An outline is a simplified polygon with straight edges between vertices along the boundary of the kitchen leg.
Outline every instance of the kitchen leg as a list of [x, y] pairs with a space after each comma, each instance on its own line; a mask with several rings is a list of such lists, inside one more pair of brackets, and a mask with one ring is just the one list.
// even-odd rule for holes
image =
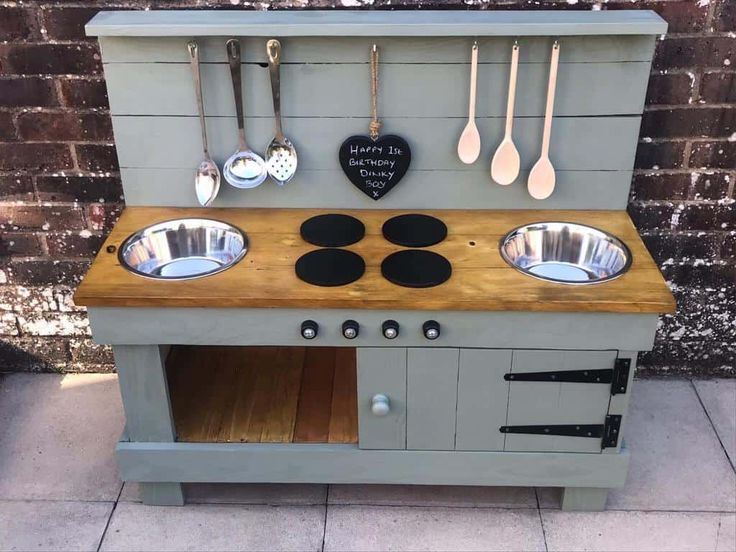
[[[152, 345], [140, 346], [139, 345], [112, 346], [117, 368], [122, 399], [126, 416], [126, 435], [131, 442], [173, 442], [177, 438], [172, 414], [165, 368], [165, 358], [169, 348]], [[180, 482], [141, 482], [142, 499], [145, 504], [160, 505], [184, 505], [184, 498]]]
[[604, 511], [608, 493], [608, 488], [565, 487], [563, 491], [561, 508], [565, 511]]

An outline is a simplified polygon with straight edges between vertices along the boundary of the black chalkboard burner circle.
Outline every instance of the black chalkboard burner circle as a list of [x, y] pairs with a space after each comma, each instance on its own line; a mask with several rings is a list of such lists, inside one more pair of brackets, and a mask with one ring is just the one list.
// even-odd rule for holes
[[451, 277], [452, 269], [450, 262], [444, 257], [431, 251], [416, 249], [395, 252], [385, 258], [381, 265], [382, 275], [391, 282], [400, 286], [414, 288], [425, 288], [437, 286], [445, 282]]
[[394, 217], [383, 223], [382, 232], [385, 239], [392, 243], [407, 247], [427, 247], [441, 242], [447, 237], [447, 227], [443, 221], [429, 215], [409, 213]]
[[359, 279], [365, 273], [365, 263], [361, 256], [351, 251], [340, 249], [327, 248], [312, 251], [300, 257], [295, 264], [296, 275], [302, 280], [313, 285], [325, 287], [335, 287], [349, 284]]
[[300, 235], [307, 243], [322, 247], [344, 247], [358, 242], [365, 236], [365, 226], [361, 221], [349, 215], [331, 213], [316, 216], [304, 221], [300, 228]]
[[369, 125], [369, 135], [355, 135], [348, 138], [343, 142], [339, 150], [339, 162], [347, 177], [354, 186], [373, 200], [379, 200], [398, 184], [408, 170], [411, 160], [411, 150], [405, 138], [392, 134], [380, 136], [381, 123], [378, 117], [378, 50], [374, 43], [370, 53], [371, 79], [372, 119]]

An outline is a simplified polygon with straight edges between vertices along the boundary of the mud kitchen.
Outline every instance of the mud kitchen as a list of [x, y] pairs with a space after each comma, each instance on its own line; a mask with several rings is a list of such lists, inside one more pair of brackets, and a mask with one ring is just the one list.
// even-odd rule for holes
[[674, 312], [674, 299], [625, 210], [656, 35], [666, 32], [666, 23], [650, 11], [542, 11], [106, 11], [95, 16], [85, 29], [100, 40], [126, 207], [76, 293], [76, 302], [88, 308], [94, 340], [113, 346], [127, 421], [116, 451], [123, 480], [140, 482], [146, 504], [183, 505], [182, 482], [374, 483], [562, 487], [565, 510], [604, 509], [608, 489], [624, 485], [629, 458], [624, 439], [637, 354], [652, 347], [659, 314]]

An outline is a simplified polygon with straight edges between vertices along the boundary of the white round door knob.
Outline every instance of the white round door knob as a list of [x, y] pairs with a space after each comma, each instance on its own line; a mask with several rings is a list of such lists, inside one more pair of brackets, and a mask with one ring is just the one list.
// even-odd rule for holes
[[390, 411], [390, 400], [386, 395], [382, 394], [377, 394], [372, 397], [371, 402], [371, 410], [374, 415], [379, 416], [386, 416]]

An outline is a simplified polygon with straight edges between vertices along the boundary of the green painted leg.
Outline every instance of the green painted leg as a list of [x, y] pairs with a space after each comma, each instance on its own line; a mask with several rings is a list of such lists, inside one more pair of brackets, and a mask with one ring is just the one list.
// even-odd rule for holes
[[167, 483], [155, 482], [153, 483], [140, 483], [141, 495], [143, 503], [147, 505], [166, 506], [180, 506], [184, 505], [184, 495], [181, 483]]
[[563, 491], [562, 500], [562, 510], [567, 511], [604, 511], [608, 493], [608, 488], [565, 487]]

